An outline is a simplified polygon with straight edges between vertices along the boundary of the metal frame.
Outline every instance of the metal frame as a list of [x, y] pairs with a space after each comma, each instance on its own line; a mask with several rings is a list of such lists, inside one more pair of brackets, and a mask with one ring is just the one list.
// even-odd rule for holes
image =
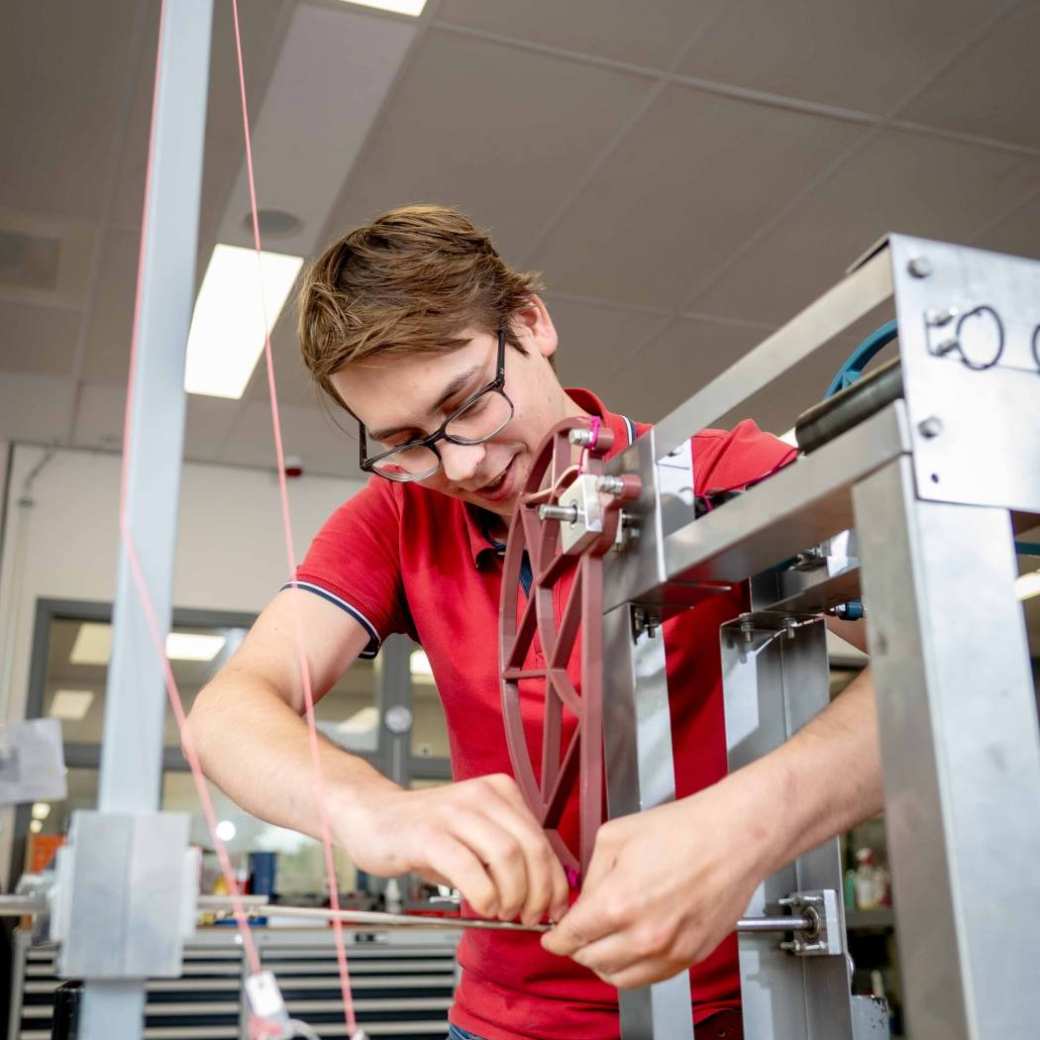
[[[1013, 593], [1012, 510], [1040, 514], [1040, 379], [1027, 354], [1030, 333], [1040, 326], [1040, 262], [891, 235], [841, 282], [610, 463], [608, 473], [640, 478], [644, 493], [625, 518], [631, 537], [607, 565], [604, 625], [613, 633], [638, 612], [644, 633], [717, 590], [750, 580], [754, 613], [722, 631], [731, 765], [766, 752], [824, 707], [826, 664], [821, 638], [804, 650], [803, 617], [859, 596], [862, 575], [879, 708], [889, 835], [910, 1027], [916, 1040], [1032, 1036], [1040, 1010], [1029, 952], [1040, 933], [1040, 824], [1040, 737], [1022, 615]], [[903, 395], [750, 491], [695, 520], [690, 481], [676, 479], [690, 436], [736, 408], [894, 296], [897, 308]], [[876, 1007], [850, 999], [843, 958], [793, 964], [743, 932], [740, 938], [746, 1025], [756, 1040], [879, 1036], [884, 1032]], [[649, 698], [647, 675], [613, 666], [606, 740], [627, 751], [608, 767], [608, 791], [623, 785], [630, 797], [612, 802], [611, 812], [631, 810], [643, 769], [672, 765], [642, 733], [650, 721], [630, 707]], [[752, 905], [762, 905], [793, 886], [840, 890], [840, 865], [831, 842], [767, 880]], [[655, 1012], [623, 1026], [625, 1040], [675, 1035], [659, 1024], [689, 1009], [686, 985], [673, 987], [667, 1009], [645, 994], [624, 997]], [[998, 364], [968, 364], [980, 345], [994, 355], [1000, 331]], [[962, 333], [963, 314], [991, 324], [975, 325]], [[740, 728], [749, 703], [753, 727]], [[625, 645], [631, 656], [640, 625]]]

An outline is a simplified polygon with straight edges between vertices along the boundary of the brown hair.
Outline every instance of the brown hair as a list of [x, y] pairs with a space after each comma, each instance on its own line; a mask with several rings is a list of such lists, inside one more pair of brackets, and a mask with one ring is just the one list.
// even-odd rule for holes
[[465, 345], [458, 334], [468, 326], [492, 333], [504, 326], [508, 343], [522, 350], [510, 326], [510, 319], [542, 285], [538, 274], [515, 272], [500, 257], [487, 234], [455, 209], [434, 205], [409, 205], [392, 210], [334, 242], [306, 271], [298, 298], [298, 332], [303, 360], [316, 381], [332, 398], [342, 405], [329, 377], [348, 363], [374, 355], [440, 353]]

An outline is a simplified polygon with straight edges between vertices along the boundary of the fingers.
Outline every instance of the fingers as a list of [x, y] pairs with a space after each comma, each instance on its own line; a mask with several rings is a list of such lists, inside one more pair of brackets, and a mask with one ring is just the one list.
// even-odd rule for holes
[[466, 845], [443, 833], [430, 842], [427, 849], [427, 861], [433, 872], [447, 880], [452, 886], [458, 888], [464, 899], [483, 917], [496, 917], [499, 907], [497, 889], [483, 864]]

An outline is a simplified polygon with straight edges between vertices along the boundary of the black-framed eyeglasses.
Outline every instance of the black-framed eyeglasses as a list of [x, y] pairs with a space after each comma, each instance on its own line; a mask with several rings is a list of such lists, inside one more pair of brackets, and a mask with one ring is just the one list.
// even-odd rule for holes
[[442, 440], [461, 445], [470, 446], [485, 442], [502, 430], [513, 418], [514, 406], [504, 391], [506, 330], [500, 329], [498, 333], [498, 350], [496, 376], [493, 380], [463, 401], [432, 434], [397, 446], [383, 445], [384, 449], [368, 457], [367, 432], [359, 420], [360, 467], [363, 471], [375, 473], [387, 479], [403, 482], [427, 479], [441, 467], [441, 458], [435, 444]]

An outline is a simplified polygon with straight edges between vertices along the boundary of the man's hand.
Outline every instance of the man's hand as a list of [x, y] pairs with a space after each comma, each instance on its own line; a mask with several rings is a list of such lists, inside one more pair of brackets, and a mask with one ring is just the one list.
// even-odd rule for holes
[[412, 791], [381, 787], [358, 803], [336, 813], [336, 838], [360, 868], [376, 875], [390, 876], [413, 871], [426, 879], [458, 888], [468, 903], [482, 916], [535, 924], [547, 915], [555, 921], [567, 911], [568, 885], [562, 866], [527, 806], [515, 781], [505, 774], [496, 774], [435, 788]]
[[618, 988], [630, 988], [669, 978], [707, 956], [733, 928], [767, 869], [762, 849], [769, 846], [771, 835], [752, 814], [744, 786], [729, 779], [684, 800], [607, 822], [600, 828], [581, 896], [557, 927], [542, 938], [543, 948], [558, 955], [569, 956]]

